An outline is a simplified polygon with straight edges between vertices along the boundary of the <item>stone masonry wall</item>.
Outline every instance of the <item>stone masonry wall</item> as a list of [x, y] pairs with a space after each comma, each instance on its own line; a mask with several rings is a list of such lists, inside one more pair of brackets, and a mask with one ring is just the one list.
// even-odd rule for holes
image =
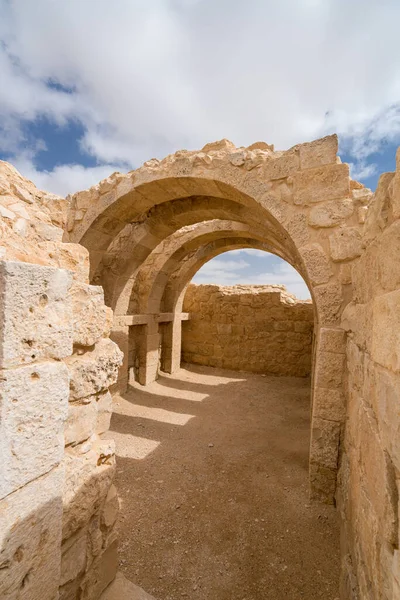
[[190, 320], [183, 323], [182, 344], [182, 361], [191, 363], [273, 375], [298, 376], [309, 376], [311, 371], [312, 336], [314, 318], [312, 302], [302, 301], [287, 293], [284, 286], [235, 286], [197, 285], [191, 284], [187, 290], [184, 301], [184, 311], [190, 312]]
[[399, 505], [400, 479], [400, 218], [400, 148], [397, 154], [397, 172], [382, 174], [376, 193], [368, 209], [363, 236], [363, 254], [352, 269], [353, 299], [343, 314], [343, 326], [347, 333], [347, 415], [340, 471], [338, 500], [341, 513], [343, 558], [342, 597], [351, 600], [397, 600], [400, 596]]
[[0, 162], [0, 422], [0, 596], [2, 600], [95, 600], [114, 577], [117, 569], [116, 542], [113, 526], [118, 512], [118, 499], [112, 482], [115, 466], [113, 442], [101, 440], [100, 435], [108, 429], [111, 412], [111, 397], [107, 388], [115, 382], [123, 354], [108, 337], [112, 321], [112, 311], [104, 305], [102, 287], [89, 285], [89, 263], [87, 250], [77, 244], [61, 243], [68, 205], [65, 200], [38, 190], [7, 163]]

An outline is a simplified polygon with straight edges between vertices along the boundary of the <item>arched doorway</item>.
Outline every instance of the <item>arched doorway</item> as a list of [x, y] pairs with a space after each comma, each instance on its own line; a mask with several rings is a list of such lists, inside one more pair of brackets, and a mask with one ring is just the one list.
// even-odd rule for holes
[[130, 327], [142, 326], [140, 366], [142, 382], [147, 384], [157, 376], [160, 351], [159, 322], [170, 323], [165, 336], [165, 367], [173, 372], [179, 355], [182, 293], [201, 262], [219, 249], [245, 246], [262, 247], [281, 256], [297, 269], [309, 286], [316, 311], [313, 370], [312, 435], [310, 458], [310, 482], [313, 497], [332, 503], [334, 498], [343, 407], [342, 383], [344, 364], [344, 337], [339, 325], [341, 312], [347, 301], [349, 278], [345, 264], [359, 253], [359, 227], [352, 197], [348, 167], [337, 159], [337, 140], [335, 135], [282, 152], [273, 152], [270, 146], [261, 143], [251, 147], [238, 149], [225, 140], [207, 145], [199, 152], [182, 151], [161, 161], [154, 159], [128, 175], [116, 174], [95, 187], [73, 197], [68, 239], [83, 244], [89, 250], [93, 281], [104, 285], [106, 301], [115, 311], [113, 336], [125, 353], [125, 360], [120, 379], [120, 390], [127, 386], [130, 355]]

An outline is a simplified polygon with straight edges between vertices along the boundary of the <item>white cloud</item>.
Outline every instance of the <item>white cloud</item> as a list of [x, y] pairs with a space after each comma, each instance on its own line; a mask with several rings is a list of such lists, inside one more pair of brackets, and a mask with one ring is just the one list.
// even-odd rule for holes
[[[96, 0], [94, 11], [93, 2], [40, 0], [0, 0], [0, 36], [5, 44], [0, 48], [2, 147], [16, 153], [22, 147], [20, 121], [43, 115], [61, 124], [70, 118], [79, 119], [86, 131], [82, 144], [99, 162], [124, 164], [132, 167], [154, 156], [160, 157], [179, 148], [196, 148], [211, 140], [228, 137], [240, 146], [262, 139], [282, 148], [335, 131], [342, 135], [356, 162], [364, 160], [386, 140], [398, 140], [400, 135], [400, 54], [398, 50], [398, 24], [400, 20], [400, 3], [396, 0], [387, 0], [383, 9], [381, 0], [248, 0], [221, 0], [214, 2], [203, 0]], [[94, 172], [87, 169], [79, 180], [85, 188]], [[46, 85], [49, 81], [61, 84], [70, 90]], [[49, 185], [59, 179], [48, 176]]]
[[255, 256], [263, 258], [266, 257], [267, 253], [265, 251], [251, 248], [246, 248], [242, 249], [234, 250], [230, 251], [231, 256], [232, 255], [239, 254], [246, 254], [251, 256]]
[[39, 189], [46, 190], [64, 197], [79, 190], [85, 189], [97, 183], [101, 180], [109, 176], [112, 172], [119, 171], [124, 171], [123, 167], [119, 168], [111, 165], [104, 165], [87, 168], [77, 164], [73, 165], [63, 165], [57, 166], [51, 171], [38, 171], [35, 167], [30, 157], [21, 155], [12, 162], [23, 176], [34, 182]]
[[264, 255], [265, 259], [260, 265], [259, 261], [250, 263], [242, 260], [231, 260], [230, 257], [239, 253], [246, 252], [248, 253], [248, 249], [230, 251], [224, 254], [224, 258], [215, 258], [206, 263], [194, 276], [193, 281], [198, 284], [205, 283], [222, 285], [251, 284], [265, 285], [270, 284], [284, 284], [288, 290], [299, 298], [304, 299], [310, 298], [310, 293], [304, 281], [298, 272], [290, 265], [281, 259], [269, 253], [258, 251]]

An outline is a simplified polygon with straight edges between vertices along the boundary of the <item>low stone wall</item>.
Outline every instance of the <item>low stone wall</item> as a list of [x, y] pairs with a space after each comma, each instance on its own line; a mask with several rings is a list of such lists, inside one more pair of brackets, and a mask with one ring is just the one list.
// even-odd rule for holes
[[312, 335], [314, 318], [312, 302], [302, 301], [287, 293], [284, 286], [243, 286], [191, 285], [188, 288], [185, 296], [183, 310], [190, 313], [190, 320], [183, 324], [182, 343], [182, 358], [183, 362], [273, 375], [292, 376], [309, 376], [311, 371]]

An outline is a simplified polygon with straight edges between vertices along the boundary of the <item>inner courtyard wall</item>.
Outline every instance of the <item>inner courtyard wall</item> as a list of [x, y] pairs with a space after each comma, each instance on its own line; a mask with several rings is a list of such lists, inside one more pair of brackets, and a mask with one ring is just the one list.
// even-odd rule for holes
[[234, 286], [200, 285], [191, 284], [186, 292], [182, 309], [190, 315], [190, 319], [184, 322], [182, 328], [182, 358], [183, 362], [271, 375], [305, 377], [311, 375], [312, 341], [314, 315], [311, 301], [302, 301], [287, 292], [283, 286], [254, 286], [238, 285]]

